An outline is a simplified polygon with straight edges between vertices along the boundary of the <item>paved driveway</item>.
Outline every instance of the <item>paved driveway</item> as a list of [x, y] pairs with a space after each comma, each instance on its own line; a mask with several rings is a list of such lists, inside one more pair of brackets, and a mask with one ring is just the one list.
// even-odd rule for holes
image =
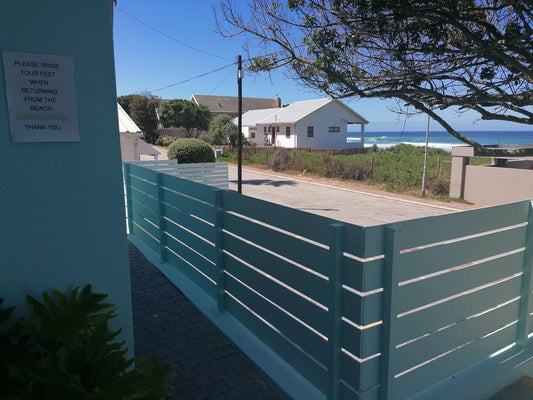
[[[404, 196], [398, 196], [386, 194], [368, 193], [362, 191], [338, 186], [348, 186], [321, 182], [309, 182], [307, 178], [299, 178], [288, 175], [252, 170], [245, 167], [243, 171], [243, 179], [242, 194], [335, 219], [341, 221], [364, 226], [369, 226], [449, 213], [466, 208], [464, 204], [459, 204], [439, 202], [429, 202], [425, 203], [415, 198], [409, 199]], [[237, 190], [237, 168], [229, 164], [229, 190]]]

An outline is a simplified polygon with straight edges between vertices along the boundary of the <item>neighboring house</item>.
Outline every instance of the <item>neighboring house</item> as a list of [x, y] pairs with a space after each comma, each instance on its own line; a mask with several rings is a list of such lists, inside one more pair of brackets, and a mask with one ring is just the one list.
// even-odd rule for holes
[[141, 130], [121, 106], [117, 102], [120, 139], [122, 161], [133, 161], [140, 160], [141, 154], [149, 155], [157, 159], [160, 152], [152, 147], [143, 140], [142, 139], [143, 134]]
[[[226, 96], [198, 95], [192, 95], [190, 101], [198, 105], [204, 105], [209, 109], [213, 118], [221, 114], [225, 114], [234, 117], [238, 117], [238, 97]], [[281, 108], [281, 100], [279, 97], [274, 99], [266, 98], [258, 98], [242, 97], [242, 113], [252, 110], [277, 108]]]
[[[243, 114], [242, 123], [244, 136], [251, 142], [259, 146], [276, 146], [290, 148], [334, 149], [363, 147], [365, 126], [369, 121], [338, 100], [330, 99], [313, 100], [296, 102], [282, 108], [277, 108], [257, 110], [251, 110]], [[360, 125], [360, 141], [348, 141], [347, 130], [348, 123]]]

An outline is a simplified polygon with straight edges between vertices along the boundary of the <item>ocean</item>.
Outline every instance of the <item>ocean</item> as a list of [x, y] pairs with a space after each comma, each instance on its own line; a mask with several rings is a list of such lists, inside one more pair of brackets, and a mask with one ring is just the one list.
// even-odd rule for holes
[[[533, 145], [533, 131], [464, 131], [460, 133], [483, 145], [522, 145], [529, 144]], [[371, 147], [376, 144], [379, 148], [387, 148], [401, 143], [405, 143], [417, 146], [425, 146], [425, 131], [407, 131], [405, 132], [365, 132], [365, 147]], [[445, 131], [430, 131], [429, 136], [429, 147], [438, 148], [451, 152], [452, 146], [465, 145]], [[359, 132], [348, 132], [348, 140], [353, 139], [359, 139]]]

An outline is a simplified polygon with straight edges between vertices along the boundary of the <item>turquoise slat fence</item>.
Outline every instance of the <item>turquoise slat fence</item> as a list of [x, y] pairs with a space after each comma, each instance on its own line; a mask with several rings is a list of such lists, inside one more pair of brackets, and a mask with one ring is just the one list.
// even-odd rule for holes
[[410, 397], [510, 345], [526, 346], [532, 329], [532, 298], [533, 218], [532, 203], [527, 201], [381, 226], [360, 227], [193, 182], [126, 162], [124, 166], [129, 231], [158, 252], [162, 261], [172, 264], [216, 300], [219, 311], [231, 314], [317, 388], [329, 399], [402, 399]]
[[228, 189], [228, 164], [220, 162], [216, 163], [190, 163], [180, 164], [175, 160], [153, 160], [151, 161], [132, 161], [131, 164], [142, 166], [159, 172], [163, 172], [170, 175], [174, 175], [179, 177], [222, 189]]

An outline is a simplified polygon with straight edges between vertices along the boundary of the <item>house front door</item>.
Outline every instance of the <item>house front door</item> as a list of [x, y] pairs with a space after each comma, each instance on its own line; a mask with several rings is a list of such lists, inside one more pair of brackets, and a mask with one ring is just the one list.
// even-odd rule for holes
[[272, 127], [272, 139], [271, 144], [274, 146], [276, 146], [276, 127]]

